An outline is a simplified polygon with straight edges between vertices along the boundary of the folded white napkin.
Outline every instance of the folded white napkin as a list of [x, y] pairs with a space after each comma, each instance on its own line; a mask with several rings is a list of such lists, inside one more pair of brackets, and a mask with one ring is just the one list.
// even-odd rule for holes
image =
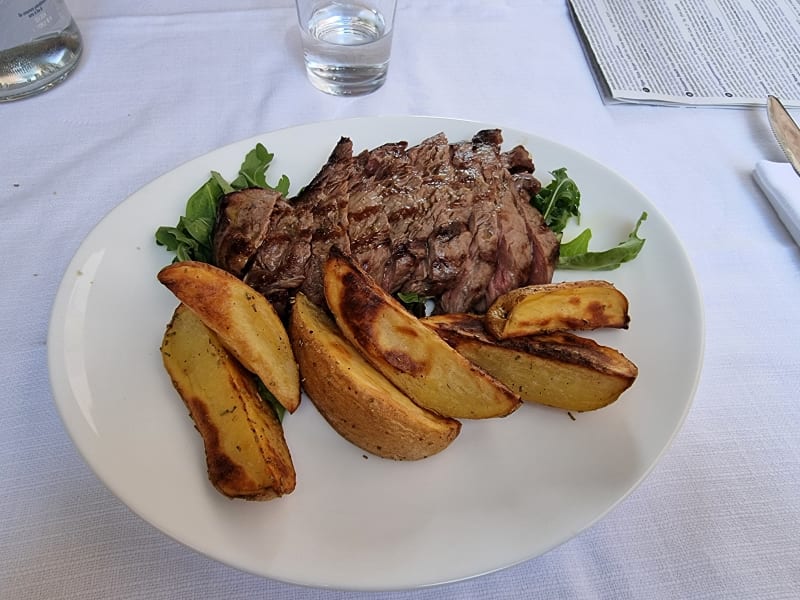
[[753, 173], [753, 177], [773, 206], [776, 212], [796, 242], [800, 246], [800, 177], [789, 163], [780, 163], [763, 160], [757, 162]]

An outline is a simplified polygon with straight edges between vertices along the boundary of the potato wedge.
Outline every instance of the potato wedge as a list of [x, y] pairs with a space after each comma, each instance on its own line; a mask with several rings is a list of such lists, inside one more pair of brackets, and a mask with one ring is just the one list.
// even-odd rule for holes
[[161, 346], [162, 360], [175, 388], [184, 402], [204, 444], [209, 479], [215, 488], [227, 497], [254, 500], [267, 500], [290, 493], [296, 488], [296, 474], [280, 423], [273, 409], [262, 400], [257, 391], [252, 374], [244, 369], [210, 329], [185, 304], [179, 304], [167, 328]]
[[268, 300], [245, 283], [223, 270], [203, 262], [185, 261], [172, 264], [162, 269], [158, 274], [159, 281], [172, 291], [176, 297], [198, 315], [205, 325], [214, 331], [228, 350], [250, 371], [257, 375], [282, 406], [291, 413], [297, 409], [300, 401], [299, 370], [293, 355], [288, 335], [282, 322]]
[[500, 339], [566, 330], [586, 330], [604, 327], [627, 328], [629, 321], [627, 298], [609, 282], [596, 280], [588, 280], [527, 286], [507, 293], [498, 298], [490, 307], [485, 316], [486, 329], [496, 338]]
[[295, 298], [291, 311], [290, 334], [302, 375], [302, 387], [322, 415], [339, 434], [358, 447], [377, 456], [397, 460], [418, 460], [440, 452], [450, 445], [460, 431], [462, 425], [457, 420], [439, 416], [418, 406], [369, 364], [353, 346], [345, 339], [332, 319], [300, 292]]
[[514, 338], [500, 341], [492, 339], [484, 330], [482, 317], [474, 315], [441, 315], [422, 320], [464, 356], [504, 383], [527, 401], [572, 411], [591, 411], [609, 405], [633, 384], [638, 374], [637, 366], [616, 350], [596, 343], [592, 340], [564, 332]]
[[521, 402], [517, 395], [462, 356], [406, 310], [350, 259], [334, 248], [324, 267], [324, 284], [326, 301], [343, 334], [377, 370], [404, 392], [417, 404], [442, 416], [473, 419], [505, 416], [518, 408]]

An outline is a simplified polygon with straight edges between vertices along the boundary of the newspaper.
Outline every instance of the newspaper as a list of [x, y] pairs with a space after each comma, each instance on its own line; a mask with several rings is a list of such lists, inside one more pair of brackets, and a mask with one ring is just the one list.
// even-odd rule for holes
[[568, 0], [576, 24], [604, 95], [611, 101], [636, 103], [734, 107], [764, 105], [769, 94], [779, 97], [787, 107], [800, 107], [800, 0]]

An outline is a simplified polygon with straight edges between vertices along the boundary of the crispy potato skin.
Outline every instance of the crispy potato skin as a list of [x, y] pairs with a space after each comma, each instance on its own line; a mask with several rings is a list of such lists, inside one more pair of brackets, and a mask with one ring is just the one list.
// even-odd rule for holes
[[324, 270], [324, 283], [326, 300], [343, 334], [375, 368], [420, 406], [443, 416], [474, 419], [505, 416], [518, 408], [521, 402], [519, 396], [455, 351], [433, 331], [408, 312], [350, 259], [335, 248], [326, 262]]
[[609, 405], [633, 384], [638, 374], [637, 366], [616, 350], [598, 344], [592, 340], [564, 332], [514, 338], [500, 341], [494, 339], [485, 332], [482, 317], [474, 315], [441, 315], [422, 320], [454, 348], [515, 391], [526, 401], [572, 411], [591, 411]]
[[341, 334], [337, 326], [327, 314], [300, 293], [296, 297], [292, 307], [290, 325], [290, 335], [301, 370], [303, 388], [320, 413], [339, 434], [358, 447], [377, 456], [397, 460], [419, 460], [438, 453], [447, 448], [460, 432], [460, 421], [439, 416], [419, 407], [369, 364]]
[[274, 412], [259, 396], [251, 376], [226, 349], [217, 336], [184, 304], [177, 307], [164, 335], [161, 347], [162, 360], [175, 388], [184, 402], [204, 444], [209, 481], [225, 496], [252, 500], [267, 500], [290, 493], [296, 488], [296, 474], [280, 422]]
[[256, 374], [278, 401], [290, 412], [295, 412], [300, 402], [299, 370], [293, 355], [288, 335], [281, 320], [268, 300], [245, 283], [223, 270], [206, 263], [191, 261], [172, 263], [158, 273], [158, 280], [174, 293], [179, 300], [197, 314], [204, 324], [216, 333], [227, 349], [250, 371]]
[[629, 323], [628, 299], [609, 282], [597, 280], [586, 280], [527, 286], [504, 294], [494, 302], [485, 315], [485, 327], [496, 339], [500, 339], [569, 330], [586, 330], [604, 327], [627, 328]]

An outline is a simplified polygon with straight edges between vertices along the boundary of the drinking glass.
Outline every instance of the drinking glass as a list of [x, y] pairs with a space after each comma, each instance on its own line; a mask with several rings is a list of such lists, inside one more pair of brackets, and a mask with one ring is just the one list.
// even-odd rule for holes
[[396, 0], [295, 0], [303, 48], [306, 72], [309, 80], [318, 89], [329, 94], [348, 96], [368, 94], [378, 89], [385, 81], [389, 65], [396, 8]]

